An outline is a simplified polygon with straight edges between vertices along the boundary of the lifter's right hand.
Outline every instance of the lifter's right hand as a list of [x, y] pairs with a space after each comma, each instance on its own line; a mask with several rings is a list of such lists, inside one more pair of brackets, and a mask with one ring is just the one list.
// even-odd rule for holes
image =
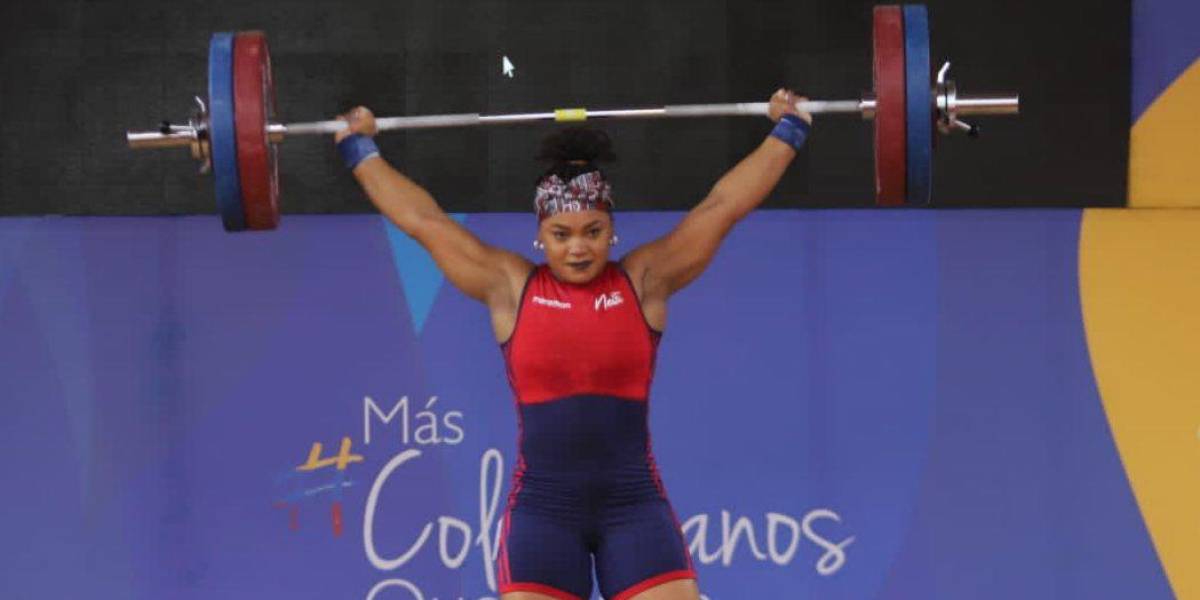
[[338, 131], [335, 135], [335, 144], [354, 134], [361, 134], [372, 138], [378, 131], [374, 115], [371, 110], [363, 106], [359, 106], [346, 113], [337, 117], [337, 120], [349, 122], [349, 126]]
[[796, 103], [807, 101], [807, 97], [798, 95], [790, 89], [780, 88], [770, 99], [768, 113], [769, 118], [777, 123], [784, 114], [792, 114], [797, 116], [809, 124], [812, 125], [812, 115], [806, 112], [799, 111], [796, 107]]

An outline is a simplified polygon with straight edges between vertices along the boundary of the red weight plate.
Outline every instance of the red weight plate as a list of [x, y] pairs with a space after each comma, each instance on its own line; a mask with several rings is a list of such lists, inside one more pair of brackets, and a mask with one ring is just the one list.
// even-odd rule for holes
[[873, 67], [876, 104], [875, 127], [876, 203], [881, 206], [899, 206], [905, 204], [907, 163], [906, 158], [906, 80], [905, 43], [901, 6], [875, 6], [873, 17]]
[[275, 146], [269, 142], [267, 127], [274, 116], [275, 101], [269, 54], [265, 34], [258, 31], [238, 33], [234, 42], [233, 71], [237, 152], [243, 204], [247, 228], [253, 230], [268, 230], [276, 228], [279, 220], [277, 155]]

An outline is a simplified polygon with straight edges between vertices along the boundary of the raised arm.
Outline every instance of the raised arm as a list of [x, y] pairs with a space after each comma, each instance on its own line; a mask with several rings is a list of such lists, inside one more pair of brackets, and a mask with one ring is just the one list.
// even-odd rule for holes
[[[375, 206], [399, 228], [415, 239], [426, 249], [449, 281], [468, 296], [492, 306], [513, 298], [534, 265], [518, 254], [487, 245], [444, 212], [428, 192], [375, 154], [362, 160], [354, 167], [353, 174]], [[372, 135], [376, 132], [373, 114], [360, 106], [341, 118], [350, 120], [350, 127], [338, 133], [335, 139], [338, 143], [353, 134]]]
[[[663, 301], [699, 276], [711, 261], [722, 241], [735, 224], [759, 205], [776, 185], [797, 153], [792, 145], [773, 135], [721, 177], [701, 203], [691, 210], [675, 228], [663, 237], [635, 249], [622, 259], [622, 264], [639, 289], [643, 303]], [[770, 117], [777, 123], [784, 114], [792, 114], [811, 124], [811, 116], [796, 112], [795, 103], [804, 99], [786, 90], [781, 90], [771, 97]]]

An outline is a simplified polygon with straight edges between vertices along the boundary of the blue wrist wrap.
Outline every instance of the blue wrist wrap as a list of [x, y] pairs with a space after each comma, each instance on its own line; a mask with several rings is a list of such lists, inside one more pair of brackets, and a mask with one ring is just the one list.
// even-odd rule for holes
[[378, 148], [371, 138], [361, 134], [354, 134], [344, 139], [337, 144], [337, 148], [344, 162], [348, 168], [352, 170], [363, 161], [371, 157], [380, 155]]
[[770, 135], [788, 144], [798, 152], [804, 146], [809, 132], [811, 128], [809, 124], [799, 117], [792, 114], [785, 114], [776, 125]]

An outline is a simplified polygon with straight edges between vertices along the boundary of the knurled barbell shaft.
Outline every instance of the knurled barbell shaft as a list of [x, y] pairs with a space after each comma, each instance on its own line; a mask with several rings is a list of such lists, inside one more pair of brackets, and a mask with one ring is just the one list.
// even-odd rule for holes
[[[596, 118], [623, 119], [681, 118], [688, 117], [767, 115], [769, 102], [716, 104], [672, 105], [652, 108], [592, 110], [582, 108], [560, 109], [548, 112], [489, 115], [470, 113], [376, 118], [376, 123], [379, 131], [497, 125], [544, 121], [573, 122]], [[143, 132], [127, 132], [127, 142], [134, 149], [177, 147], [188, 146], [197, 140], [195, 132], [175, 132], [147, 131]], [[277, 143], [287, 136], [333, 134], [346, 127], [346, 122], [339, 120], [282, 124], [271, 124], [268, 129], [271, 140]], [[810, 101], [798, 103], [797, 109], [814, 114], [829, 113], [858, 113], [867, 115], [874, 111], [874, 100]]]
[[[581, 108], [563, 109], [547, 112], [488, 115], [473, 113], [404, 117], [383, 117], [375, 119], [379, 131], [484, 125], [493, 125], [543, 121], [571, 122], [597, 118], [620, 119], [640, 119], [726, 116], [767, 115], [769, 104], [765, 102], [749, 103], [674, 105], [653, 108], [590, 110]], [[814, 114], [827, 113], [861, 113], [863, 109], [863, 100], [844, 100], [840, 101], [812, 101], [797, 103], [797, 109]], [[333, 134], [347, 126], [343, 120], [329, 120], [317, 122], [286, 124], [278, 131], [286, 135]]]
[[[581, 108], [556, 110], [548, 112], [489, 115], [470, 113], [376, 118], [378, 131], [496, 125], [543, 121], [574, 122], [596, 118], [613, 119], [639, 119], [729, 116], [763, 116], [768, 114], [769, 102], [671, 105], [653, 108], [590, 110]], [[1013, 93], [975, 96], [959, 96], [955, 99], [957, 115], [989, 115], [1016, 114], [1019, 110], [1019, 97]], [[813, 100], [796, 103], [797, 110], [813, 114], [859, 114], [864, 118], [873, 118], [876, 106], [873, 97], [856, 100]], [[187, 146], [197, 141], [195, 132], [173, 131], [168, 133], [148, 132], [127, 132], [128, 144], [134, 149], [177, 147]], [[332, 134], [346, 127], [346, 121], [328, 120], [285, 124], [271, 124], [268, 129], [271, 140], [277, 143], [287, 136]]]

